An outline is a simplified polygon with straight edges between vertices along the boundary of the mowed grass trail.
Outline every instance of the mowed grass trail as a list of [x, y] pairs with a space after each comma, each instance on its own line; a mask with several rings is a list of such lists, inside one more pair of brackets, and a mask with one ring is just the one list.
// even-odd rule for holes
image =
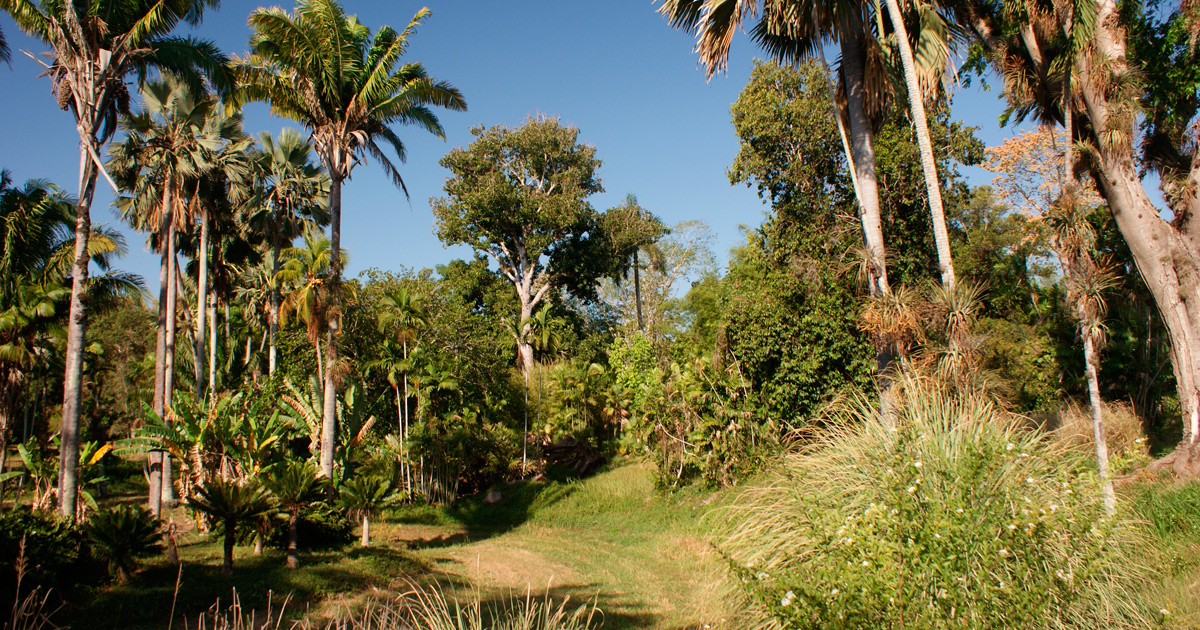
[[498, 597], [548, 590], [556, 597], [570, 596], [572, 602], [594, 601], [604, 614], [606, 628], [702, 628], [722, 618], [716, 591], [721, 560], [704, 540], [702, 520], [721, 496], [688, 491], [676, 494], [655, 493], [652, 468], [646, 463], [622, 463], [589, 479], [565, 483], [519, 483], [500, 488], [501, 501], [489, 505], [476, 496], [446, 511], [420, 510], [399, 514], [401, 522], [387, 525], [383, 536], [412, 548], [422, 563], [465, 580]]

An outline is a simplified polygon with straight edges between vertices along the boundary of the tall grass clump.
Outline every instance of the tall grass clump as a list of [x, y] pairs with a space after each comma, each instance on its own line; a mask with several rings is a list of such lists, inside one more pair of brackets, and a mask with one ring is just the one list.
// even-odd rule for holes
[[345, 611], [322, 623], [306, 617], [287, 622], [287, 600], [278, 611], [269, 604], [265, 611], [243, 610], [235, 590], [231, 604], [222, 609], [219, 605], [198, 619], [199, 630], [348, 630], [589, 630], [601, 627], [603, 615], [592, 602], [569, 608], [569, 597], [557, 602], [548, 595], [535, 598], [530, 591], [523, 597], [502, 598], [494, 603], [484, 602], [479, 591], [470, 592], [462, 600], [448, 595], [437, 585], [423, 585], [408, 581], [408, 590], [391, 602], [371, 598], [361, 607]]
[[840, 404], [829, 417], [828, 430], [811, 446], [784, 459], [765, 485], [744, 492], [730, 507], [718, 513], [721, 530], [718, 546], [731, 563], [734, 598], [749, 617], [739, 625], [773, 628], [849, 629], [854, 628], [1146, 628], [1156, 622], [1130, 595], [1143, 571], [1134, 559], [1135, 529], [1120, 519], [1104, 519], [1097, 481], [1085, 459], [977, 395], [953, 395], [920, 382], [899, 383], [891, 418], [883, 419], [870, 400], [859, 398]]

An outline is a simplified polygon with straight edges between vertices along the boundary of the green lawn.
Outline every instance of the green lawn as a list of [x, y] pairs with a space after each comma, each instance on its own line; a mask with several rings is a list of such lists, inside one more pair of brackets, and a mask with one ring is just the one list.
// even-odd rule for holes
[[[331, 616], [338, 608], [362, 603], [368, 597], [386, 598], [404, 591], [409, 580], [438, 583], [495, 604], [530, 592], [581, 603], [594, 601], [604, 614], [605, 628], [699, 628], [720, 618], [714, 595], [718, 563], [701, 536], [700, 517], [724, 495], [690, 491], [667, 496], [654, 491], [651, 471], [645, 464], [622, 463], [589, 479], [571, 482], [524, 482], [500, 487], [501, 501], [488, 505], [479, 497], [465, 498], [452, 508], [412, 507], [395, 510], [373, 525], [372, 547], [364, 549], [353, 543], [342, 548], [302, 555], [300, 570], [287, 570], [281, 550], [269, 549], [255, 557], [250, 547], [237, 547], [233, 578], [220, 577], [221, 541], [194, 531], [183, 532], [179, 549], [183, 569], [160, 558], [140, 569], [128, 585], [100, 589], [88, 605], [72, 614], [76, 625], [85, 620], [87, 628], [159, 628], [175, 609], [176, 625], [195, 625], [196, 617], [219, 601], [226, 607], [235, 590], [243, 608], [261, 612], [287, 598], [290, 615]], [[181, 508], [172, 514], [183, 529], [190, 518]]]

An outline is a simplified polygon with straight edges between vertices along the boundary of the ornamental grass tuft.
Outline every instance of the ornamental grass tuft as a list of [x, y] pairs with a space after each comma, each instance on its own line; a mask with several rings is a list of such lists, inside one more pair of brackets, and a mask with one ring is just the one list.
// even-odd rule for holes
[[828, 429], [809, 447], [785, 458], [761, 486], [745, 491], [732, 505], [716, 513], [719, 548], [729, 561], [734, 606], [748, 612], [737, 624], [744, 627], [834, 629], [871, 628], [1147, 628], [1161, 620], [1155, 611], [1135, 600], [1135, 585], [1147, 575], [1145, 547], [1131, 521], [1122, 517], [1104, 519], [1098, 483], [1086, 459], [981, 396], [951, 394], [925, 383], [910, 380], [896, 383], [891, 419], [882, 417], [872, 401], [862, 397], [839, 403], [828, 417]]

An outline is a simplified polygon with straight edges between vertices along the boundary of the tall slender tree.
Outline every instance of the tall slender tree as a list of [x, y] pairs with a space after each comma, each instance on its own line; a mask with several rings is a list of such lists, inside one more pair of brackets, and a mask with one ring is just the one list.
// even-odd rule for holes
[[277, 366], [277, 341], [280, 307], [282, 302], [281, 291], [273, 281], [280, 271], [282, 249], [306, 231], [311, 225], [326, 225], [329, 217], [325, 211], [328, 202], [329, 177], [320, 166], [311, 162], [311, 142], [293, 129], [283, 129], [276, 138], [265, 132], [260, 134], [261, 149], [255, 157], [257, 183], [256, 200], [247, 206], [246, 222], [262, 232], [269, 246], [272, 284], [269, 299], [268, 327], [269, 331], [268, 374], [274, 374]]
[[[335, 0], [300, 0], [292, 15], [278, 8], [256, 10], [248, 20], [253, 31], [250, 58], [240, 60], [237, 69], [242, 99], [268, 101], [274, 113], [297, 121], [309, 129], [315, 149], [330, 176], [329, 206], [332, 255], [330, 281], [335, 286], [341, 281], [341, 187], [363, 154], [372, 155], [399, 188], [408, 193], [402, 178], [379, 142], [384, 141], [403, 162], [407, 151], [392, 125], [413, 125], [444, 139], [443, 127], [429, 107], [436, 106], [463, 112], [467, 106], [460, 92], [449, 84], [431, 79], [420, 63], [399, 64], [408, 47], [408, 38], [431, 12], [422, 8], [402, 33], [384, 25], [375, 36], [353, 16], [348, 16]], [[336, 420], [337, 339], [341, 309], [335, 302], [327, 311], [327, 337], [321, 466], [322, 474], [332, 477]]]
[[[232, 133], [238, 127], [230, 121], [211, 127], [214, 119], [221, 119], [216, 101], [203, 93], [197, 95], [187, 83], [168, 77], [146, 83], [143, 88], [143, 112], [125, 118], [121, 123], [127, 134], [123, 142], [113, 146], [109, 164], [121, 188], [128, 193], [116, 201], [124, 215], [135, 227], [155, 233], [160, 254], [159, 319], [156, 353], [153, 410], [162, 417], [173, 401], [177, 323], [178, 233], [189, 226], [199, 208], [198, 191], [202, 179], [215, 171], [214, 156], [223, 143], [222, 133]], [[161, 454], [151, 454], [149, 510], [157, 516], [162, 496], [171, 496], [170, 479], [163, 483], [163, 469], [169, 462], [160, 461]], [[208, 255], [201, 244], [201, 255]]]
[[51, 59], [44, 63], [57, 104], [73, 115], [80, 142], [78, 192], [75, 217], [75, 247], [67, 338], [61, 430], [58, 511], [67, 518], [74, 518], [78, 492], [79, 423], [85, 331], [87, 322], [86, 293], [91, 225], [90, 210], [98, 177], [104, 170], [101, 155], [103, 146], [116, 130], [117, 116], [129, 106], [125, 79], [131, 74], [142, 76], [153, 66], [192, 77], [198, 85], [198, 73], [207, 74], [219, 88], [227, 87], [226, 60], [211, 43], [186, 37], [172, 37], [168, 35], [181, 20], [193, 24], [199, 23], [206, 8], [215, 7], [218, 0], [84, 0], [68, 3], [51, 0], [0, 0], [0, 8], [8, 12], [22, 30], [51, 47]]

